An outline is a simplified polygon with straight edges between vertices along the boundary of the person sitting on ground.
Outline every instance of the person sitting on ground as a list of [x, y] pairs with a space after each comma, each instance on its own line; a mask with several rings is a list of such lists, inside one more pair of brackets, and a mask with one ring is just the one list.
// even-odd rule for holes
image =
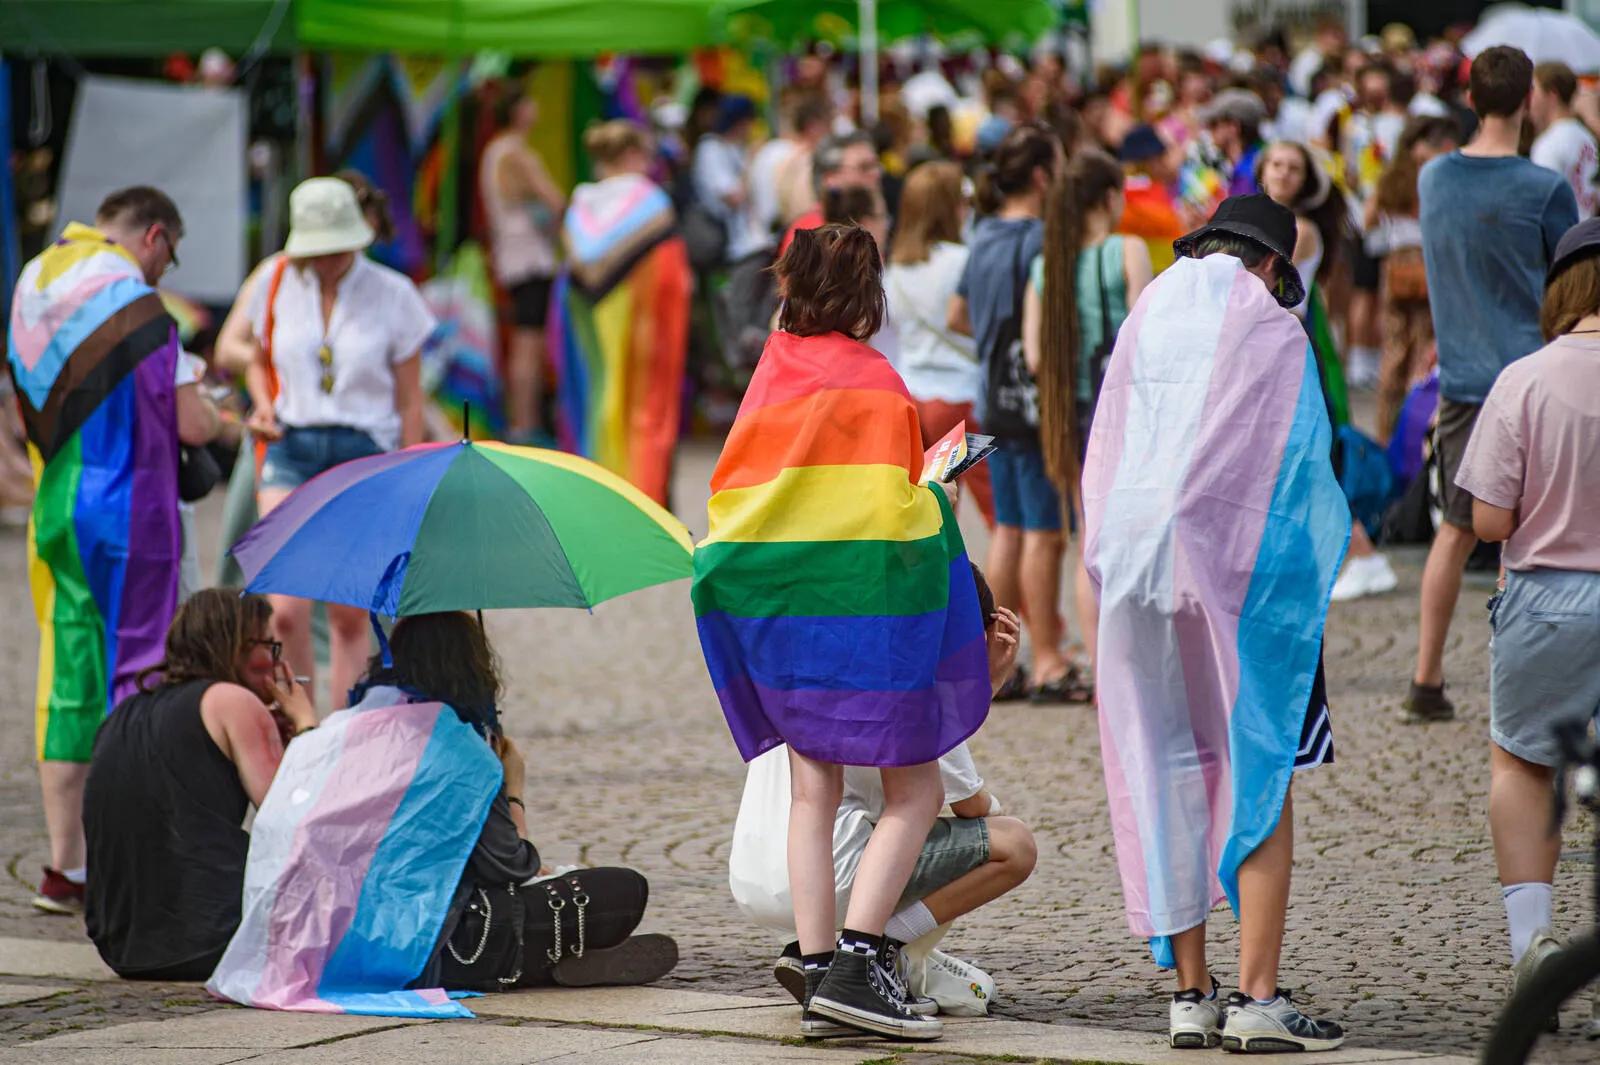
[[[1010, 892], [1029, 878], [1038, 857], [1034, 837], [1024, 821], [1003, 815], [1001, 803], [985, 785], [965, 742], [938, 759], [945, 800], [952, 814], [937, 819], [924, 844], [898, 908], [885, 927], [885, 947], [915, 1009], [968, 1015], [986, 1013], [994, 982], [977, 967], [933, 949], [937, 930]], [[730, 881], [736, 903], [755, 923], [779, 931], [786, 943], [774, 969], [774, 978], [803, 1005], [805, 971], [794, 925], [782, 844], [772, 853], [755, 845], [757, 839], [786, 836], [790, 810], [787, 782], [774, 783], [771, 774], [786, 774], [787, 754], [781, 745], [752, 762], [730, 852]], [[838, 913], [846, 911], [856, 868], [886, 804], [878, 773], [859, 767], [845, 767], [843, 797], [835, 822], [833, 849]], [[1012, 612], [998, 607], [980, 569], [972, 567], [985, 627], [992, 687], [1003, 684], [1014, 668], [1020, 624]], [[960, 976], [952, 981], [938, 978], [945, 973]], [[841, 1026], [836, 1034], [851, 1034]]]
[[[679, 950], [671, 938], [660, 934], [632, 935], [647, 908], [648, 882], [632, 869], [604, 867], [566, 870], [552, 876], [529, 837], [524, 800], [526, 780], [522, 752], [502, 732], [496, 707], [503, 691], [498, 660], [480, 623], [464, 611], [402, 617], [389, 637], [393, 665], [387, 668], [377, 656], [359, 687], [354, 712], [411, 701], [442, 701], [483, 736], [501, 760], [505, 782], [493, 799], [450, 906], [434, 956], [412, 986], [472, 990], [500, 990], [511, 986], [643, 984], [665, 975], [676, 965]], [[503, 957], [475, 950], [488, 931], [490, 907], [506, 896], [506, 885], [524, 886], [537, 879], [539, 884], [512, 896], [525, 910], [521, 949]], [[483, 904], [485, 894], [496, 902]]]
[[248, 807], [262, 803], [283, 756], [285, 739], [315, 725], [316, 717], [307, 692], [280, 663], [281, 645], [270, 637], [270, 605], [264, 597], [210, 588], [194, 594], [178, 611], [166, 635], [164, 660], [141, 675], [139, 692], [121, 703], [98, 730], [83, 800], [89, 869], [85, 906], [86, 930], [106, 963], [125, 979], [200, 980], [209, 975], [240, 922], [241, 896], [249, 837], [242, 824]]

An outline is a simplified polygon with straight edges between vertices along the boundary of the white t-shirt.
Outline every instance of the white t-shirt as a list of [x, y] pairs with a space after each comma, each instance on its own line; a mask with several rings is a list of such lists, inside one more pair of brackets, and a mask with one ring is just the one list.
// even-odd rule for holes
[[[328, 329], [324, 332], [319, 284], [313, 271], [291, 265], [284, 271], [275, 302], [271, 351], [280, 389], [275, 406], [279, 421], [288, 427], [345, 426], [366, 431], [383, 450], [394, 450], [400, 443], [400, 418], [395, 399], [394, 367], [414, 357], [438, 323], [414, 284], [404, 275], [358, 254], [352, 267], [340, 281]], [[256, 337], [264, 336], [268, 279], [262, 280], [252, 297], [250, 320]], [[333, 391], [322, 390], [324, 368], [318, 354], [325, 341], [332, 354]]]
[[694, 153], [692, 172], [694, 190], [702, 205], [722, 220], [727, 231], [726, 261], [734, 263], [774, 243], [772, 234], [760, 232], [755, 222], [749, 198], [739, 207], [730, 206], [723, 197], [745, 187], [746, 161], [742, 148], [717, 136], [708, 134], [702, 137]]
[[769, 234], [776, 229], [780, 214], [778, 173], [783, 164], [792, 157], [798, 147], [794, 141], [784, 138], [773, 138], [757, 150], [750, 165], [748, 178], [751, 211], [753, 224]]
[[1555, 122], [1534, 140], [1530, 154], [1532, 162], [1564, 176], [1576, 196], [1580, 220], [1593, 216], [1600, 205], [1600, 190], [1596, 189], [1595, 180], [1600, 161], [1594, 136], [1578, 119], [1569, 117]]
[[913, 398], [959, 404], [978, 401], [984, 383], [973, 339], [950, 331], [946, 325], [949, 300], [954, 295], [968, 259], [968, 249], [959, 243], [943, 242], [934, 245], [926, 262], [889, 265], [884, 278], [890, 320], [898, 335], [898, 353], [892, 359]]
[[[877, 768], [845, 766], [843, 776], [843, 796], [836, 824], [843, 824], [852, 810], [860, 810], [874, 823], [881, 818], [886, 804], [882, 786], [881, 772]], [[982, 790], [984, 782], [964, 741], [939, 759], [938, 763], [946, 804], [952, 805], [970, 798]]]

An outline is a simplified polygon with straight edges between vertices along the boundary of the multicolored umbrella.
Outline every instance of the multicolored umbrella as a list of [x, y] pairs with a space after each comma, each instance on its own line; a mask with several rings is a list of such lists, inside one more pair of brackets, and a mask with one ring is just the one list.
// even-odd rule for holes
[[275, 593], [356, 606], [387, 617], [455, 610], [540, 607], [586, 607], [629, 592], [692, 575], [692, 547], [688, 531], [677, 519], [625, 481], [590, 461], [561, 452], [488, 442], [421, 445], [343, 464], [306, 483], [251, 529], [230, 551], [245, 573], [247, 591]]

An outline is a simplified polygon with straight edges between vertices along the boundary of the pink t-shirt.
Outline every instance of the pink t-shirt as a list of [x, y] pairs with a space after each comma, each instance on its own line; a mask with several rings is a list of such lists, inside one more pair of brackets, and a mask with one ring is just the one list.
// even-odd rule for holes
[[1494, 506], [1517, 511], [1518, 525], [1504, 546], [1503, 563], [1510, 570], [1546, 568], [1600, 572], [1600, 386], [1600, 336], [1567, 335], [1503, 369], [1483, 405], [1457, 475], [1457, 484], [1476, 498]]

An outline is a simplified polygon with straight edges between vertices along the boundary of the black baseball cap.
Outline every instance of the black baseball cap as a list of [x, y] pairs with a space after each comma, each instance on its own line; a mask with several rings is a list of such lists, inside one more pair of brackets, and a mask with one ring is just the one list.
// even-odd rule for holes
[[1593, 217], [1579, 222], [1565, 232], [1558, 243], [1553, 260], [1547, 272], [1546, 285], [1550, 283], [1560, 272], [1573, 263], [1600, 253], [1600, 217]]

